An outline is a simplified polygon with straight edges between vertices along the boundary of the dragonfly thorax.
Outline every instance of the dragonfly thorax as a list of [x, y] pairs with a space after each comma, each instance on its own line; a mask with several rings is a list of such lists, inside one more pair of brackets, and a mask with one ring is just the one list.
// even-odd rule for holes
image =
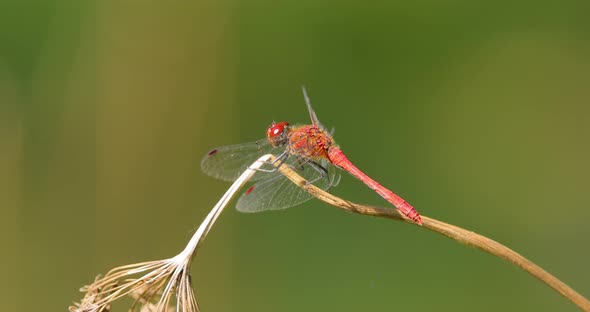
[[288, 135], [288, 147], [289, 153], [296, 155], [300, 158], [316, 160], [321, 159], [328, 159], [328, 152], [334, 145], [333, 141], [330, 135], [318, 126], [312, 125], [305, 125], [303, 126], [294, 126], [289, 128]]
[[273, 123], [266, 129], [267, 138], [270, 143], [273, 147], [276, 147], [284, 145], [288, 142], [288, 137], [289, 123], [285, 122]]

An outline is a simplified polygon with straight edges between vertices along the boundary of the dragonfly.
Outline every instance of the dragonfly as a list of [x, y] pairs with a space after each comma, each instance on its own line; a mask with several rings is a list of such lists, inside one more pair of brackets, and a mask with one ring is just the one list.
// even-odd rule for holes
[[418, 224], [423, 224], [420, 214], [405, 200], [377, 182], [355, 166], [345, 155], [332, 137], [332, 133], [322, 125], [313, 109], [305, 88], [303, 87], [303, 93], [311, 121], [311, 125], [292, 125], [287, 122], [273, 122], [266, 128], [266, 138], [251, 142], [214, 148], [205, 155], [201, 163], [202, 171], [215, 178], [232, 182], [262, 155], [271, 154], [275, 156], [275, 160], [258, 169], [256, 174], [250, 180], [255, 183], [245, 190], [235, 206], [239, 212], [255, 212], [284, 209], [298, 205], [311, 199], [312, 195], [279, 173], [276, 166], [288, 166], [314, 185], [324, 190], [328, 190], [340, 182], [340, 169], [344, 170], [362, 182], [398, 209], [403, 214]]

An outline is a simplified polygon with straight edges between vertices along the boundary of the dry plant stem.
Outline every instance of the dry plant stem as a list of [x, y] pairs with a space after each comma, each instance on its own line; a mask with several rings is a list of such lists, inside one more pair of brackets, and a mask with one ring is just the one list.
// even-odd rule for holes
[[[423, 223], [422, 227], [443, 235], [463, 244], [477, 248], [498, 257], [506, 260], [512, 263], [526, 271], [549, 286], [575, 304], [584, 311], [590, 311], [590, 301], [578, 293], [570, 287], [540, 267], [516, 252], [505, 246], [491, 239], [468, 230], [434, 219], [422, 215]], [[279, 171], [294, 183], [303, 188], [317, 198], [329, 204], [350, 212], [367, 215], [392, 219], [416, 225], [412, 220], [407, 218], [401, 213], [397, 209], [373, 207], [354, 203], [340, 198], [326, 192], [309, 183], [303, 178], [286, 166], [280, 166]]]
[[[263, 155], [238, 177], [205, 218], [192, 237], [183, 251], [172, 258], [162, 260], [145, 262], [121, 266], [111, 270], [103, 277], [99, 277], [91, 284], [80, 289], [85, 295], [81, 302], [69, 308], [70, 312], [108, 312], [112, 302], [126, 295], [130, 295], [136, 300], [128, 311], [151, 312], [164, 312], [172, 310], [186, 312], [195, 312], [199, 310], [192, 287], [190, 269], [192, 258], [200, 245], [223, 210], [238, 191], [262, 165], [266, 164], [272, 155]], [[176, 305], [172, 301], [172, 296], [176, 296]]]

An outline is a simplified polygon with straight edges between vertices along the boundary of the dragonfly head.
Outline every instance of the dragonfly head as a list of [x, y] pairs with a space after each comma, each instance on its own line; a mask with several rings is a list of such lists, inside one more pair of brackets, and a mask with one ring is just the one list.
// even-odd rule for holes
[[267, 128], [266, 132], [268, 141], [270, 142], [272, 146], [277, 147], [283, 145], [287, 143], [287, 134], [289, 126], [289, 122], [284, 122], [274, 123], [274, 122]]

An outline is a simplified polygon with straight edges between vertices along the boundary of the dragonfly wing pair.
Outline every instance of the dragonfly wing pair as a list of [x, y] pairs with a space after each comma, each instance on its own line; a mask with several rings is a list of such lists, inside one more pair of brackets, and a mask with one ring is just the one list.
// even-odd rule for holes
[[[236, 205], [237, 210], [243, 212], [255, 212], [284, 209], [298, 205], [312, 198], [312, 195], [293, 183], [277, 171], [273, 164], [266, 164], [261, 168], [272, 172], [259, 171], [250, 179], [255, 183], [244, 191]], [[255, 142], [226, 146], [211, 150], [204, 158], [201, 163], [202, 170], [210, 176], [227, 181], [233, 181], [255, 161], [261, 156], [269, 153], [278, 156], [284, 152], [284, 148], [271, 146], [265, 138]], [[308, 181], [315, 181], [314, 185], [325, 190], [338, 184], [340, 177], [340, 173], [336, 167], [328, 164], [326, 160], [321, 160], [317, 163], [327, 171], [317, 168], [317, 164], [310, 164], [308, 160], [303, 160], [290, 154], [281, 166], [288, 166]]]

